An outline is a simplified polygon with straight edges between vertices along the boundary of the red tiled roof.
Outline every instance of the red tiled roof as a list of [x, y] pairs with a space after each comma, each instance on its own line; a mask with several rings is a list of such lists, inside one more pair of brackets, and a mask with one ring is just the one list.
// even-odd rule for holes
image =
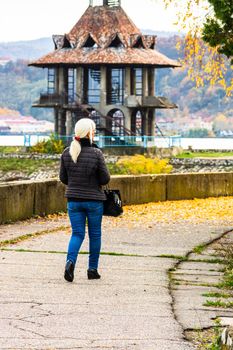
[[132, 65], [132, 64], [139, 65], [149, 65], [154, 66], [173, 67], [180, 66], [178, 63], [168, 58], [164, 55], [155, 50], [150, 49], [126, 48], [111, 48], [103, 49], [85, 48], [80, 49], [60, 49], [53, 52], [39, 59], [30, 65], [37, 66], [46, 66], [58, 64], [73, 64], [82, 65], [95, 64], [99, 65], [103, 64]]
[[124, 10], [120, 7], [96, 6], [95, 7], [89, 6], [83, 15], [76, 24], [71, 30], [68, 35], [70, 41], [75, 44], [84, 42], [88, 35], [90, 34], [99, 46], [102, 47], [106, 46], [109, 42], [117, 33], [120, 35], [123, 42], [126, 47], [130, 42], [130, 35], [139, 35], [142, 33], [140, 31], [127, 15]]
[[[96, 6], [92, 7], [90, 6], [69, 33], [64, 36], [54, 36], [56, 50], [31, 63], [30, 65], [44, 67], [54, 65], [61, 65], [65, 64], [70, 65], [106, 64], [127, 65], [149, 65], [157, 67], [176, 67], [181, 66], [175, 61], [171, 60], [154, 49], [155, 40], [155, 36], [148, 35], [143, 35], [140, 31], [134, 24], [121, 7]], [[120, 43], [119, 47], [111, 47], [111, 44], [115, 39]], [[95, 46], [85, 48], [87, 41], [91, 41]]]

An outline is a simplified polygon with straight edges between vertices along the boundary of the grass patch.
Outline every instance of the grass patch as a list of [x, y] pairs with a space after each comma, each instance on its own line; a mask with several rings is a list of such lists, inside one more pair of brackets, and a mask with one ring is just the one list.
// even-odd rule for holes
[[164, 258], [175, 259], [181, 261], [187, 261], [188, 259], [188, 257], [184, 256], [175, 255], [169, 254], [164, 254], [156, 256], [156, 257], [160, 258]]
[[0, 146], [0, 153], [8, 154], [13, 153], [25, 153], [25, 147], [15, 146]]
[[218, 248], [218, 253], [222, 258], [225, 264], [224, 273], [224, 277], [222, 281], [219, 285], [220, 285], [220, 288], [224, 288], [226, 289], [233, 290], [233, 244], [221, 244], [219, 250]]
[[42, 231], [40, 231], [33, 233], [20, 236], [16, 238], [11, 239], [2, 241], [0, 243], [0, 249], [9, 245], [11, 245], [19, 243], [27, 240], [31, 238], [35, 238], [40, 236], [48, 234], [53, 233], [60, 230], [64, 230], [70, 227], [68, 226], [62, 226], [55, 228]]
[[191, 281], [179, 279], [176, 279], [172, 277], [172, 283], [176, 285], [177, 284], [188, 286], [195, 286], [215, 288], [220, 288], [217, 286], [219, 286], [218, 284], [210, 283], [204, 283], [203, 281], [203, 283]]
[[196, 263], [200, 262], [214, 264], [224, 264], [226, 263], [222, 260], [224, 259], [216, 258], [214, 259], [190, 259], [187, 261], [192, 262], [198, 262]]
[[220, 299], [214, 301], [212, 300], [208, 300], [202, 305], [208, 307], [227, 308], [233, 308], [233, 302], [225, 302]]
[[199, 245], [195, 247], [194, 246], [193, 252], [197, 254], [201, 254], [205, 248], [206, 246], [203, 244], [201, 244]]
[[233, 156], [233, 152], [189, 152], [187, 151], [182, 153], [175, 157], [178, 158], [197, 158], [204, 157], [208, 158], [215, 157], [213, 158], [230, 157], [228, 156], [232, 157]]
[[204, 330], [199, 329], [195, 331], [187, 331], [185, 332], [188, 339], [192, 341], [195, 345], [196, 350], [221, 350], [221, 344], [220, 346], [222, 328], [221, 327], [220, 321], [221, 320], [217, 319], [214, 326], [210, 329]]
[[25, 173], [30, 174], [41, 169], [47, 168], [55, 165], [58, 164], [58, 161], [49, 159], [24, 159], [11, 158], [7, 159], [1, 159], [0, 166], [0, 171], [6, 172], [13, 171], [21, 171]]
[[[46, 251], [40, 250], [28, 249], [18, 248], [20, 249], [10, 248], [0, 248], [0, 251], [5, 251], [23, 253], [35, 253], [54, 254], [67, 254], [67, 252], [65, 251], [56, 251], [50, 250]], [[113, 252], [101, 252], [100, 255], [107, 256], [111, 256], [130, 257], [147, 257], [147, 256], [135, 254], [128, 254]], [[86, 251], [85, 251], [80, 251], [79, 254], [84, 255], [86, 255], [90, 253]]]
[[228, 293], [211, 292], [210, 292], [208, 293], [203, 293], [202, 296], [210, 298], [225, 298], [225, 299], [233, 297], [232, 296], [232, 295]]
[[229, 275], [226, 273], [222, 282], [220, 283], [219, 284], [219, 288], [223, 288], [233, 290], [233, 275], [229, 274], [231, 275]]
[[1, 248], [0, 251], [14, 252], [21, 253], [36, 253], [53, 254], [67, 254], [67, 252], [63, 251], [55, 251], [51, 250], [45, 251], [38, 250], [26, 249], [18, 248], [20, 249], [6, 248]]

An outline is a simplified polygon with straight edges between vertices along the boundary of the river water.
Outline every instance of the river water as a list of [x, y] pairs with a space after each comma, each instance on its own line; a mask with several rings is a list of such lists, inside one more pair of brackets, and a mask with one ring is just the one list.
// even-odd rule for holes
[[[137, 145], [147, 147], [156, 146], [160, 148], [166, 148], [174, 146], [179, 146], [184, 149], [188, 149], [190, 147], [195, 150], [233, 150], [233, 138], [191, 138], [169, 137], [160, 137], [148, 138], [136, 137], [134, 139]], [[0, 146], [31, 146], [44, 139], [48, 139], [50, 135], [0, 135]], [[119, 143], [114, 141], [117, 140], [113, 137], [109, 137], [105, 140], [111, 147], [117, 146], [124, 145], [124, 142]], [[96, 143], [103, 147], [104, 138], [100, 141], [98, 137], [95, 138]], [[117, 142], [124, 140], [124, 138], [118, 138]], [[131, 147], [130, 146], [127, 141], [127, 147]], [[125, 138], [128, 140], [130, 138]]]

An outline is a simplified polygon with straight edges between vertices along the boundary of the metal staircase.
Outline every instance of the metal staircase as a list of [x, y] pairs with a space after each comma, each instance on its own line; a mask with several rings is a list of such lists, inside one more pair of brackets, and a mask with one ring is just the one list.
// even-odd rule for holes
[[[108, 126], [108, 121], [111, 121], [111, 125], [114, 120], [115, 125], [121, 127], [126, 135], [127, 136], [136, 136], [136, 133], [135, 133], [129, 129], [123, 126], [118, 122], [113, 117], [104, 115], [98, 110], [93, 106], [89, 104], [83, 104], [79, 103], [80, 97], [77, 93], [75, 93], [75, 97], [71, 105], [72, 107], [75, 111], [77, 118], [83, 118], [88, 117], [94, 120], [95, 121], [96, 116], [98, 116], [100, 120], [99, 126], [98, 124], [97, 126], [98, 130], [103, 131], [105, 131], [109, 136], [113, 136], [112, 131]], [[63, 91], [63, 97], [66, 101], [67, 99], [67, 93]], [[101, 123], [101, 119], [107, 120], [106, 121], [106, 126], [105, 126]], [[95, 112], [95, 118], [93, 118], [93, 112]], [[66, 106], [69, 107], [69, 105]]]
[[91, 78], [96, 82], [99, 84], [100, 84], [101, 78], [101, 71], [96, 69], [91, 69], [90, 72]]

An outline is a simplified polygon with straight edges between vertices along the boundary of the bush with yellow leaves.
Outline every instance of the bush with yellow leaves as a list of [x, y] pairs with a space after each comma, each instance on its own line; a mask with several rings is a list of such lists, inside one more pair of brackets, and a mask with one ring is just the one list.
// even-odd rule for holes
[[119, 159], [115, 165], [114, 168], [114, 173], [117, 174], [126, 174], [130, 175], [147, 174], [153, 174], [170, 173], [172, 169], [172, 166], [168, 164], [169, 160], [167, 159], [152, 158], [146, 157], [143, 155], [135, 155], [133, 156]]
[[65, 147], [65, 146], [62, 140], [57, 138], [53, 133], [48, 140], [44, 140], [39, 142], [35, 145], [31, 147], [30, 151], [32, 152], [39, 153], [58, 154], [61, 154], [63, 151]]

